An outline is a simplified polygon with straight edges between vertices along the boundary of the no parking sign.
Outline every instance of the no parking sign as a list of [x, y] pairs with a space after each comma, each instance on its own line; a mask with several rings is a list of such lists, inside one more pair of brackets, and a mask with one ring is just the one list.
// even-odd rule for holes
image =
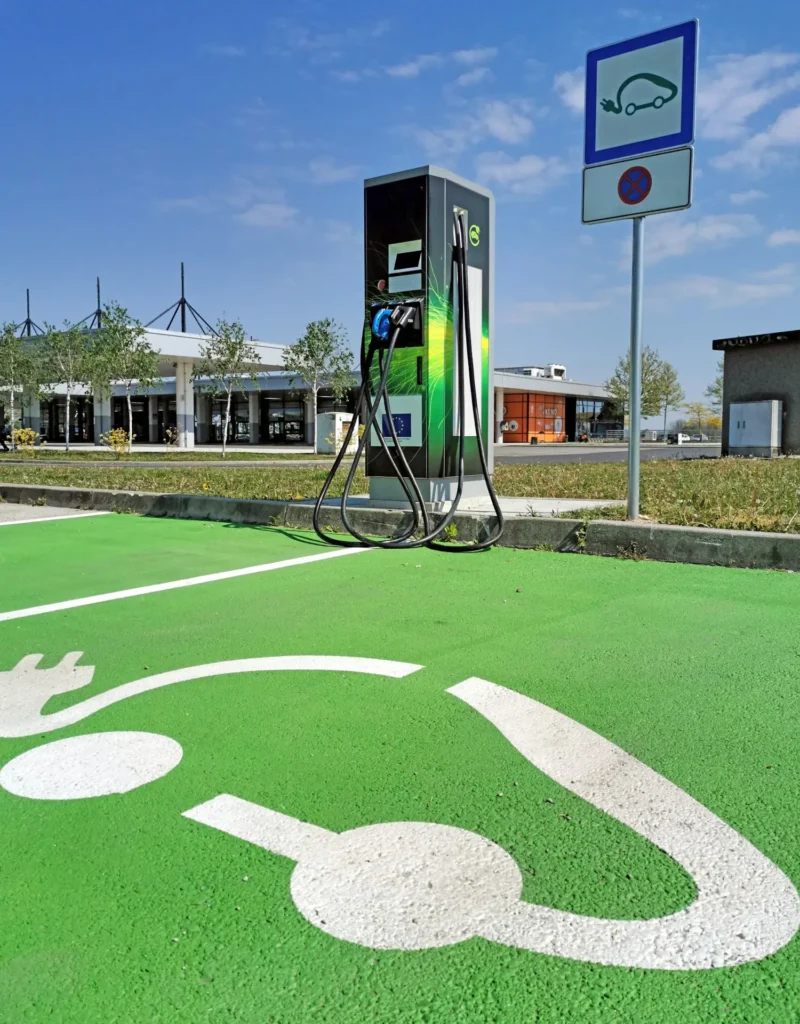
[[687, 209], [692, 201], [693, 167], [693, 147], [687, 147], [643, 158], [617, 160], [612, 163], [584, 168], [582, 220], [584, 224], [591, 224]]
[[623, 219], [633, 219], [628, 482], [627, 518], [639, 518], [639, 492], [644, 216], [689, 208], [692, 202], [693, 156], [699, 25], [696, 19], [587, 52], [582, 220], [585, 225]]

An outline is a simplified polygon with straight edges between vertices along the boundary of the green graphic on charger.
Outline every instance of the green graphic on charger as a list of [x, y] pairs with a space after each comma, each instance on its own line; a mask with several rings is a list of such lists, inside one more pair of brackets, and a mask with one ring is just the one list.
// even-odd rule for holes
[[[669, 80], [659, 75], [648, 73], [639, 73], [626, 79], [618, 89], [616, 101], [607, 99], [601, 100], [601, 106], [606, 113], [620, 114], [624, 111], [630, 117], [638, 111], [650, 108], [658, 110], [675, 98], [678, 93], [678, 86]], [[623, 107], [622, 100], [623, 94], [630, 85], [638, 81], [647, 81], [661, 90], [666, 90], [667, 96], [659, 92], [650, 102], [640, 103], [629, 102]]]
[[469, 239], [472, 246], [477, 247], [480, 243], [480, 235], [481, 233], [479, 225], [472, 225], [469, 230]]

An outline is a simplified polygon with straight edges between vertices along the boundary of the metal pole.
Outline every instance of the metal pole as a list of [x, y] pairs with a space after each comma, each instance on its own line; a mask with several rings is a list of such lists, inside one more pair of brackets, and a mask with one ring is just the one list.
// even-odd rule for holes
[[181, 316], [181, 329], [182, 333], [186, 333], [186, 309], [185, 290], [184, 267], [184, 263], [181, 261], [181, 298], [180, 302]]
[[629, 427], [627, 515], [630, 520], [639, 519], [639, 499], [642, 375], [642, 318], [643, 296], [643, 253], [644, 217], [635, 217], [633, 221], [633, 244], [632, 267], [630, 371], [630, 406]]

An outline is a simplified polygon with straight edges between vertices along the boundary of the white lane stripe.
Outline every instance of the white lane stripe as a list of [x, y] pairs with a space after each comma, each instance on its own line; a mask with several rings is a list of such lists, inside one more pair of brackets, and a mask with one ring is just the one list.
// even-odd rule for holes
[[77, 513], [71, 512], [65, 515], [47, 516], [36, 518], [15, 520], [0, 522], [0, 527], [19, 525], [26, 525], [32, 523], [38, 523], [59, 521], [89, 517], [110, 515], [112, 513], [108, 511], [87, 511]]
[[688, 907], [661, 917], [645, 919], [607, 919], [572, 913], [520, 900], [484, 923], [477, 933], [487, 939], [521, 949], [607, 965], [666, 970], [699, 970], [734, 966], [767, 957], [790, 942], [800, 927], [800, 897], [790, 879], [750, 842], [679, 787], [597, 733], [536, 700], [474, 676], [447, 690], [491, 722], [524, 758], [557, 783], [642, 836], [684, 868], [694, 881], [698, 896]]
[[187, 667], [141, 678], [96, 695], [60, 711], [42, 715], [41, 710], [54, 692], [67, 692], [88, 684], [93, 677], [94, 667], [76, 665], [83, 653], [75, 651], [67, 655], [54, 670], [38, 670], [43, 654], [28, 655], [9, 673], [0, 673], [6, 684], [0, 688], [0, 737], [17, 738], [60, 729], [79, 722], [98, 711], [131, 697], [163, 687], [192, 680], [252, 672], [301, 671], [352, 672], [400, 679], [420, 670], [424, 666], [399, 661], [348, 656], [306, 655], [272, 656], [230, 660]]
[[318, 554], [183, 579], [107, 593], [15, 610], [0, 613], [0, 622], [8, 621], [65, 610], [188, 587], [267, 572], [274, 570], [309, 564], [325, 560], [364, 552], [372, 549], [357, 547], [331, 551]]

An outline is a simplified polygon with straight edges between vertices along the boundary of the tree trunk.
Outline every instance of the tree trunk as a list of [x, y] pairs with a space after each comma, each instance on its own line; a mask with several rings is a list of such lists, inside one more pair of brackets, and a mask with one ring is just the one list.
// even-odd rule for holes
[[317, 454], [317, 413], [318, 389], [316, 386], [312, 388], [312, 404], [313, 426], [312, 441], [313, 439], [313, 448], [314, 454]]
[[231, 390], [227, 391], [226, 405], [226, 409], [224, 423], [222, 445], [222, 457], [225, 458], [226, 454], [227, 441], [230, 418]]
[[664, 419], [663, 440], [666, 441], [667, 423], [668, 406], [665, 402], [664, 413]]
[[10, 397], [10, 430], [11, 450], [16, 452], [16, 445], [14, 432], [15, 412], [15, 399], [14, 382], [12, 378], [11, 384]]
[[132, 451], [133, 433], [132, 410], [130, 390], [126, 390], [128, 418], [128, 452], [130, 455]]
[[65, 426], [65, 451], [69, 453], [70, 447], [70, 411], [71, 401], [70, 388], [68, 384], [66, 393]]

